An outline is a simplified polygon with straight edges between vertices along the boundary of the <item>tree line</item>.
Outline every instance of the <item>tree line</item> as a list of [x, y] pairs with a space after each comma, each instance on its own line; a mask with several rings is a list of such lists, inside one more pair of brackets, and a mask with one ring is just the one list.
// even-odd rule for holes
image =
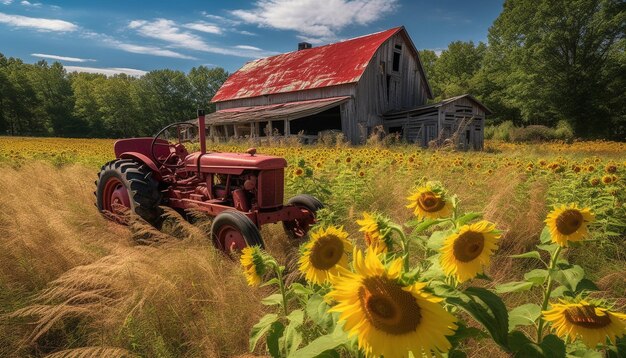
[[[574, 129], [576, 137], [626, 139], [626, 3], [621, 0], [506, 0], [501, 13], [489, 29], [487, 43], [454, 41], [438, 55], [432, 50], [420, 51], [422, 61], [437, 100], [465, 93], [473, 94], [495, 113], [488, 120], [495, 124], [512, 120], [516, 125], [537, 124], [553, 126], [560, 121], [567, 121]], [[94, 137], [122, 137], [152, 134], [170, 122], [195, 117], [195, 108], [206, 108], [211, 112], [208, 102], [229, 75], [224, 69], [200, 66], [186, 73], [166, 69], [153, 71], [139, 78], [122, 75], [108, 76], [83, 73], [66, 73], [61, 64], [42, 61], [35, 64], [26, 64], [15, 58], [7, 58], [0, 54], [0, 134]]]
[[503, 11], [489, 29], [488, 44], [456, 41], [450, 44], [438, 58], [433, 51], [422, 51], [422, 58], [436, 95], [443, 98], [465, 93], [473, 93], [495, 113], [490, 119], [496, 123], [510, 119], [516, 124], [541, 124], [553, 126], [560, 120], [566, 120], [574, 129], [576, 137], [626, 139], [626, 20], [626, 2], [618, 0], [541, 0], [509, 0], [504, 3]]
[[229, 75], [223, 68], [194, 67], [187, 73], [165, 69], [152, 71], [138, 78], [122, 74], [111, 76], [87, 73], [67, 73], [59, 62], [48, 64], [45, 60], [29, 65], [17, 58], [7, 58], [0, 53], [0, 134], [37, 136], [106, 137], [110, 138], [151, 135], [169, 123], [194, 118], [196, 108], [203, 108], [212, 111], [209, 101]]

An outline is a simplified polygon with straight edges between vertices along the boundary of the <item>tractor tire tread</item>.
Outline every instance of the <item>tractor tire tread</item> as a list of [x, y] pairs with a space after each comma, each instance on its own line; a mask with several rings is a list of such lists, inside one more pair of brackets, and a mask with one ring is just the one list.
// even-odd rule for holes
[[98, 178], [95, 182], [96, 186], [96, 206], [102, 211], [101, 201], [98, 195], [100, 188], [99, 184], [104, 175], [117, 176], [126, 185], [131, 203], [134, 208], [135, 213], [151, 224], [158, 227], [161, 223], [161, 218], [162, 210], [159, 206], [162, 199], [162, 195], [158, 188], [160, 183], [152, 177], [152, 172], [146, 166], [131, 159], [120, 159], [111, 161], [102, 166], [101, 170], [98, 174]]

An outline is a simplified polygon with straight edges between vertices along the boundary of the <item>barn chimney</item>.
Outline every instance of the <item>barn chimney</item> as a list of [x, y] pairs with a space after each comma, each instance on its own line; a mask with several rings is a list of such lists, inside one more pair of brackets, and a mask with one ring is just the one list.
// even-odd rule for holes
[[302, 42], [298, 43], [298, 51], [312, 48], [312, 44], [307, 42]]

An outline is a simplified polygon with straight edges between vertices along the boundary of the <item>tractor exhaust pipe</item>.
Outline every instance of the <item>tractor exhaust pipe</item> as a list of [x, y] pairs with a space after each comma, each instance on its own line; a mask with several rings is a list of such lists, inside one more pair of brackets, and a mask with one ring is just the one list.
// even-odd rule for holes
[[205, 123], [205, 113], [204, 109], [199, 109], [197, 110], [198, 122], [199, 131], [200, 143], [200, 149], [201, 155], [206, 154], [206, 135], [205, 130], [206, 132]]

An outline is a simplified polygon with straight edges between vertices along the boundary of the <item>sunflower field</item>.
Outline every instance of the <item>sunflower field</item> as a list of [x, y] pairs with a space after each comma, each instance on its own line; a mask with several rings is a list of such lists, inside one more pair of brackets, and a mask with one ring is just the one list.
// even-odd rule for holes
[[[28, 262], [39, 259], [31, 248], [13, 257], [0, 253], [0, 287], [9, 290], [0, 296], [0, 313], [13, 317], [0, 343], [38, 357], [44, 352], [100, 352], [106, 349], [128, 356], [244, 356], [248, 354], [277, 357], [485, 357], [626, 357], [626, 245], [626, 143], [597, 141], [591, 142], [528, 144], [487, 142], [484, 152], [432, 151], [407, 145], [354, 147], [341, 144], [333, 146], [307, 146], [279, 143], [257, 147], [258, 152], [287, 158], [285, 198], [302, 193], [313, 195], [325, 204], [306, 242], [292, 242], [272, 226], [261, 231], [267, 247], [247, 247], [236, 262], [215, 255], [209, 243], [161, 243], [150, 246], [150, 256], [142, 256], [143, 246], [124, 247], [149, 267], [172, 287], [168, 303], [155, 298], [148, 287], [137, 292], [129, 285], [130, 296], [144, 308], [119, 306], [124, 318], [104, 320], [107, 329], [87, 324], [78, 312], [48, 323], [43, 315], [34, 323], [49, 330], [63, 322], [53, 333], [33, 333], [26, 317], [54, 303], [57, 286], [67, 281], [66, 274], [106, 259], [124, 243], [101, 243], [94, 238], [112, 231], [122, 238], [126, 232], [96, 217], [81, 221], [77, 213], [60, 232], [88, 230], [88, 237], [71, 250], [80, 260], [67, 259], [55, 267], [56, 276], [41, 275], [44, 269]], [[94, 171], [113, 157], [113, 140], [0, 137], [0, 187], [9, 188], [7, 175], [31, 177], [39, 166], [49, 175]], [[162, 236], [193, 237], [208, 227], [202, 219], [191, 225], [173, 216], [173, 228]], [[177, 265], [189, 265], [186, 273], [169, 280], [179, 268], [152, 261], [169, 252], [183, 255]], [[184, 283], [189, 273], [218, 282], [226, 276], [231, 284], [212, 289], [200, 282]], [[251, 143], [209, 144], [211, 150], [242, 153]], [[25, 274], [18, 276], [8, 268], [8, 258], [19, 259]], [[93, 177], [71, 179], [85, 191], [90, 191]], [[0, 217], [0, 231], [10, 233], [11, 219]], [[54, 218], [57, 222], [74, 211], [72, 202]], [[149, 228], [132, 229], [133, 237], [150, 235]], [[94, 204], [80, 196], [80, 210]], [[36, 298], [15, 300], [18, 292]], [[37, 284], [25, 283], [40, 271]], [[222, 318], [215, 307], [230, 313]], [[177, 334], [174, 324], [187, 329]], [[53, 346], [44, 339], [63, 342]], [[20, 331], [27, 337], [11, 336]]]

